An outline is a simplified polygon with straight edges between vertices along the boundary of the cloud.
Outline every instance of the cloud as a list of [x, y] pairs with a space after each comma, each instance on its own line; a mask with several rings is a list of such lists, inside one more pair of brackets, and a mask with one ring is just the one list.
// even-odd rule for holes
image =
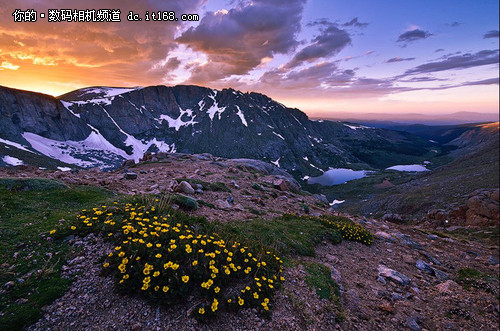
[[449, 23], [445, 24], [451, 27], [457, 27], [461, 25], [463, 25], [463, 23], [455, 21], [451, 23]]
[[300, 21], [305, 0], [274, 0], [270, 1], [254, 0], [253, 2], [240, 4], [230, 10], [206, 13], [198, 26], [190, 28], [181, 34], [176, 41], [190, 47], [193, 51], [205, 53], [208, 57], [208, 63], [203, 66], [198, 66], [192, 69], [189, 81], [195, 83], [205, 83], [226, 78], [232, 75], [243, 75], [261, 64], [262, 58], [272, 58], [276, 54], [284, 54], [294, 49], [298, 44], [295, 37], [300, 29]]
[[[49, 8], [69, 8], [73, 9], [104, 8], [121, 9], [121, 22], [60, 22], [54, 23], [41, 18], [35, 23], [18, 23], [12, 24], [11, 20], [0, 21], [0, 48], [3, 55], [9, 56], [9, 61], [16, 65], [20, 65], [18, 72], [22, 72], [27, 82], [29, 78], [40, 80], [44, 78], [53, 81], [64, 81], [84, 85], [110, 84], [117, 85], [138, 85], [159, 84], [164, 76], [165, 68], [154, 65], [168, 57], [168, 53], [177, 46], [173, 38], [179, 29], [185, 25], [181, 22], [129, 22], [126, 17], [129, 10], [144, 16], [145, 11], [144, 4], [134, 0], [107, 0], [104, 7], [102, 0], [91, 0], [79, 3], [74, 2], [70, 7], [67, 1], [59, 0], [48, 1], [26, 0], [13, 0], [0, 8], [0, 14], [6, 17], [11, 15], [15, 8], [33, 8], [39, 12], [47, 12]], [[154, 0], [147, 3], [147, 10], [151, 11], [165, 10], [174, 11], [179, 15], [183, 13], [195, 13], [206, 0], [183, 1], [179, 0], [160, 1]]]
[[499, 53], [499, 49], [495, 50], [483, 50], [473, 54], [469, 53], [446, 57], [440, 61], [431, 62], [420, 65], [405, 72], [406, 75], [411, 74], [415, 74], [436, 72], [454, 69], [462, 69], [498, 63]]
[[355, 18], [354, 18], [350, 21], [343, 24], [342, 25], [347, 27], [352, 26], [360, 28], [363, 28], [369, 25], [369, 23], [363, 23], [359, 22], [357, 17]]
[[406, 43], [411, 42], [422, 39], [425, 39], [433, 35], [427, 31], [425, 31], [421, 30], [417, 28], [412, 30], [405, 32], [398, 37], [397, 42], [401, 42]]
[[393, 58], [386, 60], [385, 63], [392, 63], [406, 61], [410, 61], [415, 59], [414, 57], [410, 58], [393, 57]]
[[398, 80], [401, 82], [424, 82], [443, 81], [447, 81], [447, 79], [442, 79], [429, 76], [423, 76], [419, 77], [412, 77], [408, 79], [404, 79]]
[[436, 49], [435, 52], [435, 53], [442, 52], [445, 50], [442, 48], [438, 48], [440, 49]]
[[484, 85], [499, 85], [499, 77], [495, 77], [497, 78], [493, 78], [481, 80], [477, 81], [467, 82], [461, 85], [465, 86]]
[[349, 44], [351, 43], [351, 39], [349, 35], [346, 31], [339, 28], [331, 22], [327, 27], [323, 29], [319, 35], [315, 37], [309, 45], [299, 51], [286, 66], [287, 67], [292, 68], [300, 65], [305, 62], [312, 62], [319, 59], [335, 55], [337, 54]]
[[484, 33], [483, 39], [492, 38], [499, 38], [499, 31], [497, 30], [490, 30], [492, 31], [488, 31], [485, 35]]

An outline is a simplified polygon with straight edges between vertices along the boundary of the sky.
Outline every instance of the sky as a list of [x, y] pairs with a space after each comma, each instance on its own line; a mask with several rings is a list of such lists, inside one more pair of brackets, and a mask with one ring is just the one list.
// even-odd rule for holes
[[[220, 89], [230, 87], [238, 90], [263, 93], [290, 107], [297, 107], [313, 117], [330, 117], [340, 113], [441, 114], [466, 111], [499, 113], [499, 2], [495, 0], [432, 0], [409, 1], [393, 0], [191, 0], [99, 0], [80, 1], [70, 0], [0, 0], [0, 85], [45, 93], [56, 96], [86, 86], [137, 86], [191, 84]], [[119, 9], [121, 22], [49, 22], [48, 9], [55, 9], [61, 16], [61, 9], [82, 10]], [[174, 11], [177, 21], [145, 21], [145, 12]], [[32, 9], [37, 12], [37, 22], [15, 22], [17, 9], [24, 11]], [[198, 21], [183, 21], [181, 14], [198, 14]], [[126, 18], [131, 10], [143, 21], [130, 21]]]

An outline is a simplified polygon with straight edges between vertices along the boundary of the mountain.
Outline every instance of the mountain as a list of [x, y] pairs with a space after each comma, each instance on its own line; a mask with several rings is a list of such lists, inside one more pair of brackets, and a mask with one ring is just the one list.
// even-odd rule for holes
[[351, 121], [375, 127], [383, 128], [387, 128], [398, 125], [403, 125], [422, 124], [431, 126], [452, 125], [458, 125], [467, 123], [490, 122], [494, 122], [499, 121], [499, 113], [487, 113], [467, 111], [461, 111], [447, 114], [432, 114], [410, 113], [395, 114], [393, 113], [371, 113], [335, 112], [327, 116], [328, 119], [335, 120]]
[[124, 160], [132, 159], [137, 161], [147, 152], [210, 153], [217, 156], [232, 158], [252, 158], [270, 162], [298, 176], [319, 174], [330, 167], [342, 167], [353, 163], [365, 168], [381, 168], [400, 163], [409, 163], [421, 161], [435, 145], [427, 140], [408, 133], [368, 127], [346, 122], [324, 121], [312, 121], [301, 110], [288, 108], [264, 95], [256, 93], [244, 93], [230, 89], [217, 90], [196, 86], [181, 85], [172, 87], [154, 86], [139, 88], [88, 87], [65, 94], [57, 98], [42, 94], [0, 87], [0, 141], [1, 165], [26, 163], [44, 167], [98, 167], [109, 170], [121, 165]]

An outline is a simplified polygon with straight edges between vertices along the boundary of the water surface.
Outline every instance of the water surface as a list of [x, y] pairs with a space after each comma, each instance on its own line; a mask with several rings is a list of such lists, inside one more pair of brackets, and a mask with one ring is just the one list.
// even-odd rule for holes
[[322, 185], [327, 186], [337, 185], [345, 183], [348, 181], [362, 178], [366, 176], [370, 171], [364, 170], [356, 171], [351, 169], [339, 168], [334, 168], [336, 169], [331, 169], [327, 171], [322, 175], [317, 177], [310, 177], [307, 182], [310, 184], [318, 184]]

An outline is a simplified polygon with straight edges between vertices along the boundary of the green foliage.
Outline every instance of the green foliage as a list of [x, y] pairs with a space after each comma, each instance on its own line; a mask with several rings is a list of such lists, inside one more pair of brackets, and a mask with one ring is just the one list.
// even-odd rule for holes
[[371, 245], [373, 241], [373, 235], [366, 229], [362, 226], [345, 217], [337, 216], [324, 216], [320, 218], [320, 222], [326, 226], [332, 228], [336, 230], [341, 234], [343, 239], [360, 242], [367, 245]]
[[304, 213], [309, 214], [310, 210], [309, 206], [305, 204], [300, 204], [304, 211]]
[[20, 179], [16, 178], [0, 178], [0, 187], [3, 187], [10, 191], [46, 191], [59, 188], [68, 188], [64, 183], [60, 181], [40, 178]]
[[258, 183], [254, 182], [252, 182], [251, 187], [256, 190], [260, 191], [264, 191], [264, 190]]
[[498, 274], [496, 278], [492, 277], [487, 274], [475, 269], [471, 268], [464, 268], [458, 270], [457, 283], [469, 291], [472, 288], [481, 289], [487, 292], [493, 293], [498, 295]]
[[221, 182], [216, 182], [212, 183], [196, 179], [182, 178], [178, 178], [175, 180], [179, 183], [183, 181], [187, 181], [190, 185], [194, 186], [197, 184], [202, 185], [203, 189], [207, 191], [224, 192], [231, 192], [231, 189], [226, 186], [225, 183]]
[[115, 203], [111, 205], [83, 210], [75, 221], [64, 226], [75, 233], [84, 235], [89, 232], [99, 233], [116, 246], [112, 252], [107, 255], [103, 265], [104, 270], [114, 275], [119, 289], [124, 292], [138, 292], [151, 300], [166, 304], [176, 303], [190, 295], [195, 297], [197, 304], [191, 312], [196, 318], [205, 319], [224, 309], [247, 307], [256, 307], [264, 311], [270, 310], [272, 294], [283, 280], [282, 273], [281, 259], [268, 250], [255, 250], [234, 240], [227, 240], [208, 229], [212, 226], [205, 221], [178, 213], [159, 213], [154, 205], [147, 207], [138, 203]]
[[[18, 330], [35, 321], [41, 316], [40, 308], [50, 303], [65, 292], [71, 281], [60, 278], [60, 272], [68, 251], [69, 247], [62, 239], [49, 241], [45, 236], [40, 236], [40, 233], [47, 232], [54, 228], [61, 219], [70, 219], [82, 208], [106, 199], [112, 196], [111, 192], [88, 186], [78, 186], [70, 188], [58, 181], [42, 179], [0, 179], [0, 259], [3, 263], [7, 263], [12, 267], [6, 268], [0, 268], [0, 284], [4, 285], [8, 282], [12, 281], [16, 284], [5, 291], [0, 297], [0, 310], [4, 315], [0, 316], [1, 329], [10, 330]], [[18, 278], [23, 278], [24, 282], [17, 282]]]
[[337, 231], [331, 228], [326, 227], [320, 222], [310, 222], [311, 218], [295, 215], [286, 214], [271, 220], [257, 219], [241, 222], [219, 223], [215, 222], [213, 225], [217, 232], [226, 236], [256, 247], [271, 247], [281, 255], [296, 255], [315, 256], [315, 246], [324, 240], [332, 240], [333, 243], [338, 243], [340, 239]]
[[198, 204], [197, 200], [187, 196], [179, 194], [176, 194], [171, 197], [171, 202], [176, 204], [180, 206], [182, 209], [189, 210], [197, 210], [198, 208]]
[[201, 200], [197, 200], [198, 204], [204, 206], [208, 207], [212, 209], [216, 209], [215, 205], [213, 204], [200, 199]]
[[338, 322], [342, 322], [345, 318], [345, 314], [342, 307], [341, 298], [340, 287], [331, 277], [331, 270], [325, 265], [318, 263], [306, 263], [305, 266], [307, 274], [305, 280], [309, 287], [313, 288], [320, 299], [326, 299], [330, 301], [334, 304], [335, 318]]

